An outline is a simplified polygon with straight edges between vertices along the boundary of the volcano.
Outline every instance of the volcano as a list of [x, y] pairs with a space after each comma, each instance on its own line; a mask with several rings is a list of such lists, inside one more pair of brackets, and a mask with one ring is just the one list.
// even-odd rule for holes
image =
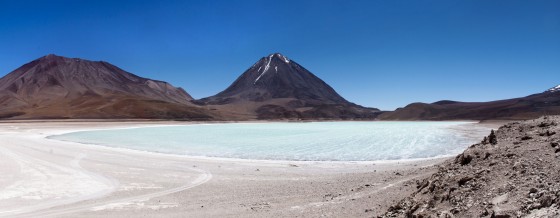
[[204, 109], [191, 103], [192, 97], [181, 88], [177, 88], [166, 82], [142, 78], [103, 61], [90, 61], [77, 58], [68, 58], [51, 54], [40, 58], [24, 65], [0, 79], [0, 118], [25, 119], [66, 118], [164, 118], [207, 119], [211, 118]]
[[342, 97], [330, 86], [318, 77], [294, 61], [279, 53], [275, 53], [262, 58], [242, 74], [226, 89], [216, 95], [195, 101], [198, 104], [207, 106], [213, 109], [227, 113], [229, 117], [265, 119], [373, 119], [379, 110], [374, 108], [368, 108], [357, 105], [348, 101]]

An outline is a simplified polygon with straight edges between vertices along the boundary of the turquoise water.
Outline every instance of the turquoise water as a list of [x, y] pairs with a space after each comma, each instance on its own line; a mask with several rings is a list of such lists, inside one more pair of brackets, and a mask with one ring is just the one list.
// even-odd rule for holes
[[185, 155], [233, 158], [277, 160], [350, 161], [367, 161], [427, 158], [457, 154], [473, 143], [480, 140], [482, 136], [488, 134], [488, 129], [463, 122], [312, 122], [310, 123], [239, 123], [217, 124], [200, 124], [186, 125], [104, 130], [77, 132], [49, 137], [54, 139], [138, 150]]

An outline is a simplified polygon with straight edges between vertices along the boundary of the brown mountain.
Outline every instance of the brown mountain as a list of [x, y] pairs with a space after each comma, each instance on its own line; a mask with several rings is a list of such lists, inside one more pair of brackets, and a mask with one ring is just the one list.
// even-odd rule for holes
[[297, 63], [280, 54], [276, 53], [262, 58], [235, 80], [228, 88], [214, 96], [209, 97], [195, 101], [201, 105], [206, 105], [210, 108], [226, 113], [228, 117], [267, 119], [281, 119], [286, 118], [295, 119], [373, 119], [379, 110], [372, 108], [366, 108], [352, 103], [343, 98], [331, 87], [319, 78]]
[[177, 88], [165, 82], [143, 78], [127, 72], [115, 66], [103, 61], [91, 61], [75, 58], [69, 58], [53, 55], [48, 55], [24, 65], [0, 79], [0, 118], [30, 119], [35, 118], [174, 118], [197, 119], [210, 119], [206, 110], [190, 103], [192, 97], [181, 88]]
[[545, 115], [555, 115], [560, 114], [560, 85], [541, 93], [519, 98], [487, 102], [471, 102], [439, 101], [431, 104], [423, 103], [412, 103], [403, 108], [400, 108], [394, 111], [381, 114], [378, 118], [384, 120], [482, 120], [499, 119], [508, 120], [533, 119]]

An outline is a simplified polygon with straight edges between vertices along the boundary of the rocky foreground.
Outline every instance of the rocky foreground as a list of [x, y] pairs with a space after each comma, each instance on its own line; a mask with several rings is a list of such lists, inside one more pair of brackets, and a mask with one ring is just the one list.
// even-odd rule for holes
[[556, 217], [560, 217], [560, 116], [550, 116], [521, 122], [515, 122], [504, 125], [477, 144], [473, 145], [454, 159], [445, 162], [440, 165], [438, 172], [423, 180], [416, 181], [416, 191], [411, 195], [390, 208], [382, 217]]

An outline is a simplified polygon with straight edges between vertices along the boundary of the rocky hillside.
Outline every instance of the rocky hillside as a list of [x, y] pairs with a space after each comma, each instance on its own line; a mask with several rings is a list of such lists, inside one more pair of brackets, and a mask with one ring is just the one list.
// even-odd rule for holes
[[384, 217], [560, 217], [560, 116], [550, 116], [533, 120], [510, 123], [501, 127], [477, 144], [473, 145], [457, 157], [442, 164], [437, 172], [426, 179], [417, 181], [415, 193], [391, 207]]

